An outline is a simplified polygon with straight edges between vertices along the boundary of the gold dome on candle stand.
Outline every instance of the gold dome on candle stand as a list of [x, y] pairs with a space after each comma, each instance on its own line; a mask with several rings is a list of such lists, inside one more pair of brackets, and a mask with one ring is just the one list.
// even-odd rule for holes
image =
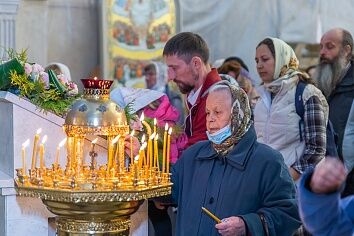
[[[83, 98], [75, 102], [67, 115], [63, 127], [67, 135], [67, 160], [65, 169], [61, 168], [58, 163], [53, 164], [52, 168], [30, 168], [28, 177], [22, 168], [17, 170], [17, 177], [15, 181], [18, 194], [22, 196], [41, 198], [43, 202], [52, 213], [56, 214], [57, 234], [71, 236], [78, 235], [82, 236], [89, 235], [129, 235], [130, 217], [139, 207], [144, 199], [166, 195], [171, 192], [170, 178], [168, 173], [162, 173], [157, 167], [148, 165], [147, 156], [145, 164], [135, 162], [127, 166], [124, 151], [124, 143], [125, 137], [129, 132], [129, 126], [123, 109], [109, 99], [109, 89], [113, 81], [91, 79], [83, 81], [85, 89]], [[96, 160], [97, 155], [94, 151], [95, 142], [92, 142], [90, 154], [91, 160], [89, 165], [85, 164], [84, 149], [84, 143], [87, 134], [106, 137], [107, 147], [107, 160], [106, 164], [98, 166]], [[113, 140], [118, 140], [116, 145]]]
[[124, 111], [125, 110], [109, 99], [109, 89], [113, 81], [107, 80], [82, 80], [84, 84], [84, 97], [73, 104], [66, 117], [64, 128], [68, 136], [74, 136], [83, 134], [106, 135], [114, 135], [123, 134], [129, 132], [127, 121]]

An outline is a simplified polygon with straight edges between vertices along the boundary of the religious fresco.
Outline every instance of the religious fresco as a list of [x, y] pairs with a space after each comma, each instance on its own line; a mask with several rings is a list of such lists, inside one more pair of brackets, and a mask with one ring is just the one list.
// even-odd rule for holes
[[109, 77], [112, 77], [120, 83], [129, 87], [144, 87], [144, 82], [142, 79], [144, 66], [151, 60], [157, 60], [161, 59], [163, 48], [166, 42], [176, 31], [176, 22], [175, 5], [174, 0], [110, 0], [107, 11], [107, 23], [108, 30], [106, 31], [107, 37], [107, 50], [109, 58]]

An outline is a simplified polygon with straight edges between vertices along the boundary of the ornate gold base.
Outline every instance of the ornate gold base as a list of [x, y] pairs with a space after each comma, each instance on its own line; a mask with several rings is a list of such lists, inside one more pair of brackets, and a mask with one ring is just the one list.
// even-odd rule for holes
[[129, 217], [125, 218], [117, 218], [103, 221], [97, 220], [88, 221], [68, 218], [61, 217], [57, 217], [56, 223], [57, 225], [57, 235], [60, 236], [129, 236], [130, 221]]
[[130, 221], [130, 215], [137, 211], [140, 205], [144, 201], [116, 202], [76, 203], [61, 202], [46, 200], [42, 200], [43, 202], [51, 212], [57, 215], [56, 220], [58, 235], [69, 235], [71, 236], [76, 235], [81, 236], [96, 235], [94, 236], [103, 235], [129, 235]]
[[92, 190], [88, 191], [75, 191], [54, 189], [42, 187], [29, 187], [23, 186], [16, 181], [17, 192], [20, 196], [41, 198], [43, 202], [52, 213], [56, 215], [57, 233], [60, 236], [129, 236], [130, 216], [138, 210], [139, 206], [143, 203], [144, 199], [170, 194], [171, 190], [171, 184], [144, 189], [134, 189], [122, 191], [96, 191]]

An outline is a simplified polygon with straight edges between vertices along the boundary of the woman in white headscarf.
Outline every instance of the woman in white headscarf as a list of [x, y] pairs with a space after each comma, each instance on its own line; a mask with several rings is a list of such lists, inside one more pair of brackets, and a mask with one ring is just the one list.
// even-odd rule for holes
[[[325, 98], [319, 89], [312, 85], [309, 77], [298, 69], [299, 62], [292, 48], [282, 40], [275, 38], [266, 38], [257, 45], [255, 58], [257, 66], [257, 71], [263, 83], [258, 90], [260, 97], [255, 107], [254, 119], [257, 136], [259, 141], [268, 145], [281, 152], [285, 161], [294, 180], [297, 180], [304, 171], [311, 167], [315, 166], [320, 160], [324, 158], [326, 151], [326, 128], [328, 117], [328, 105]], [[302, 80], [307, 84], [303, 92], [302, 96], [304, 108], [304, 127], [299, 127], [300, 116], [297, 114], [295, 106], [295, 94], [298, 83]]]
[[63, 75], [65, 81], [63, 82], [71, 82], [71, 76], [69, 68], [64, 64], [56, 62], [51, 62], [53, 63], [50, 63], [46, 66], [45, 71], [48, 71], [50, 69], [54, 71], [57, 75]]
[[179, 120], [176, 122], [179, 124], [183, 124], [185, 115], [183, 114], [185, 113], [183, 105], [184, 104], [180, 96], [180, 95], [173, 91], [171, 89], [168, 85], [167, 77], [167, 67], [164, 63], [152, 61], [151, 63], [145, 66], [144, 71], [146, 86], [149, 89], [159, 91], [165, 93], [169, 99], [171, 104], [179, 111], [180, 115]]

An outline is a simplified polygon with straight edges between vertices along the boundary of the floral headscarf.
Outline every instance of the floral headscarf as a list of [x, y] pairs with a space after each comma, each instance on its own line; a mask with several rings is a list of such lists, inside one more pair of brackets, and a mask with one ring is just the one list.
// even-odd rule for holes
[[306, 77], [306, 75], [300, 71], [299, 72], [298, 66], [299, 68], [299, 62], [292, 48], [288, 44], [281, 40], [277, 38], [270, 38], [273, 43], [275, 51], [275, 67], [273, 81], [272, 83], [266, 85], [266, 87], [270, 92], [275, 93], [279, 91], [282, 81], [289, 79], [296, 75], [300, 74]]
[[213, 144], [214, 149], [219, 153], [225, 155], [233, 148], [249, 129], [252, 123], [251, 118], [251, 111], [247, 95], [238, 85], [232, 84], [227, 81], [223, 80], [216, 83], [208, 90], [211, 90], [217, 86], [227, 86], [230, 90], [232, 98], [231, 123], [231, 127], [232, 135], [228, 138], [221, 144]]

